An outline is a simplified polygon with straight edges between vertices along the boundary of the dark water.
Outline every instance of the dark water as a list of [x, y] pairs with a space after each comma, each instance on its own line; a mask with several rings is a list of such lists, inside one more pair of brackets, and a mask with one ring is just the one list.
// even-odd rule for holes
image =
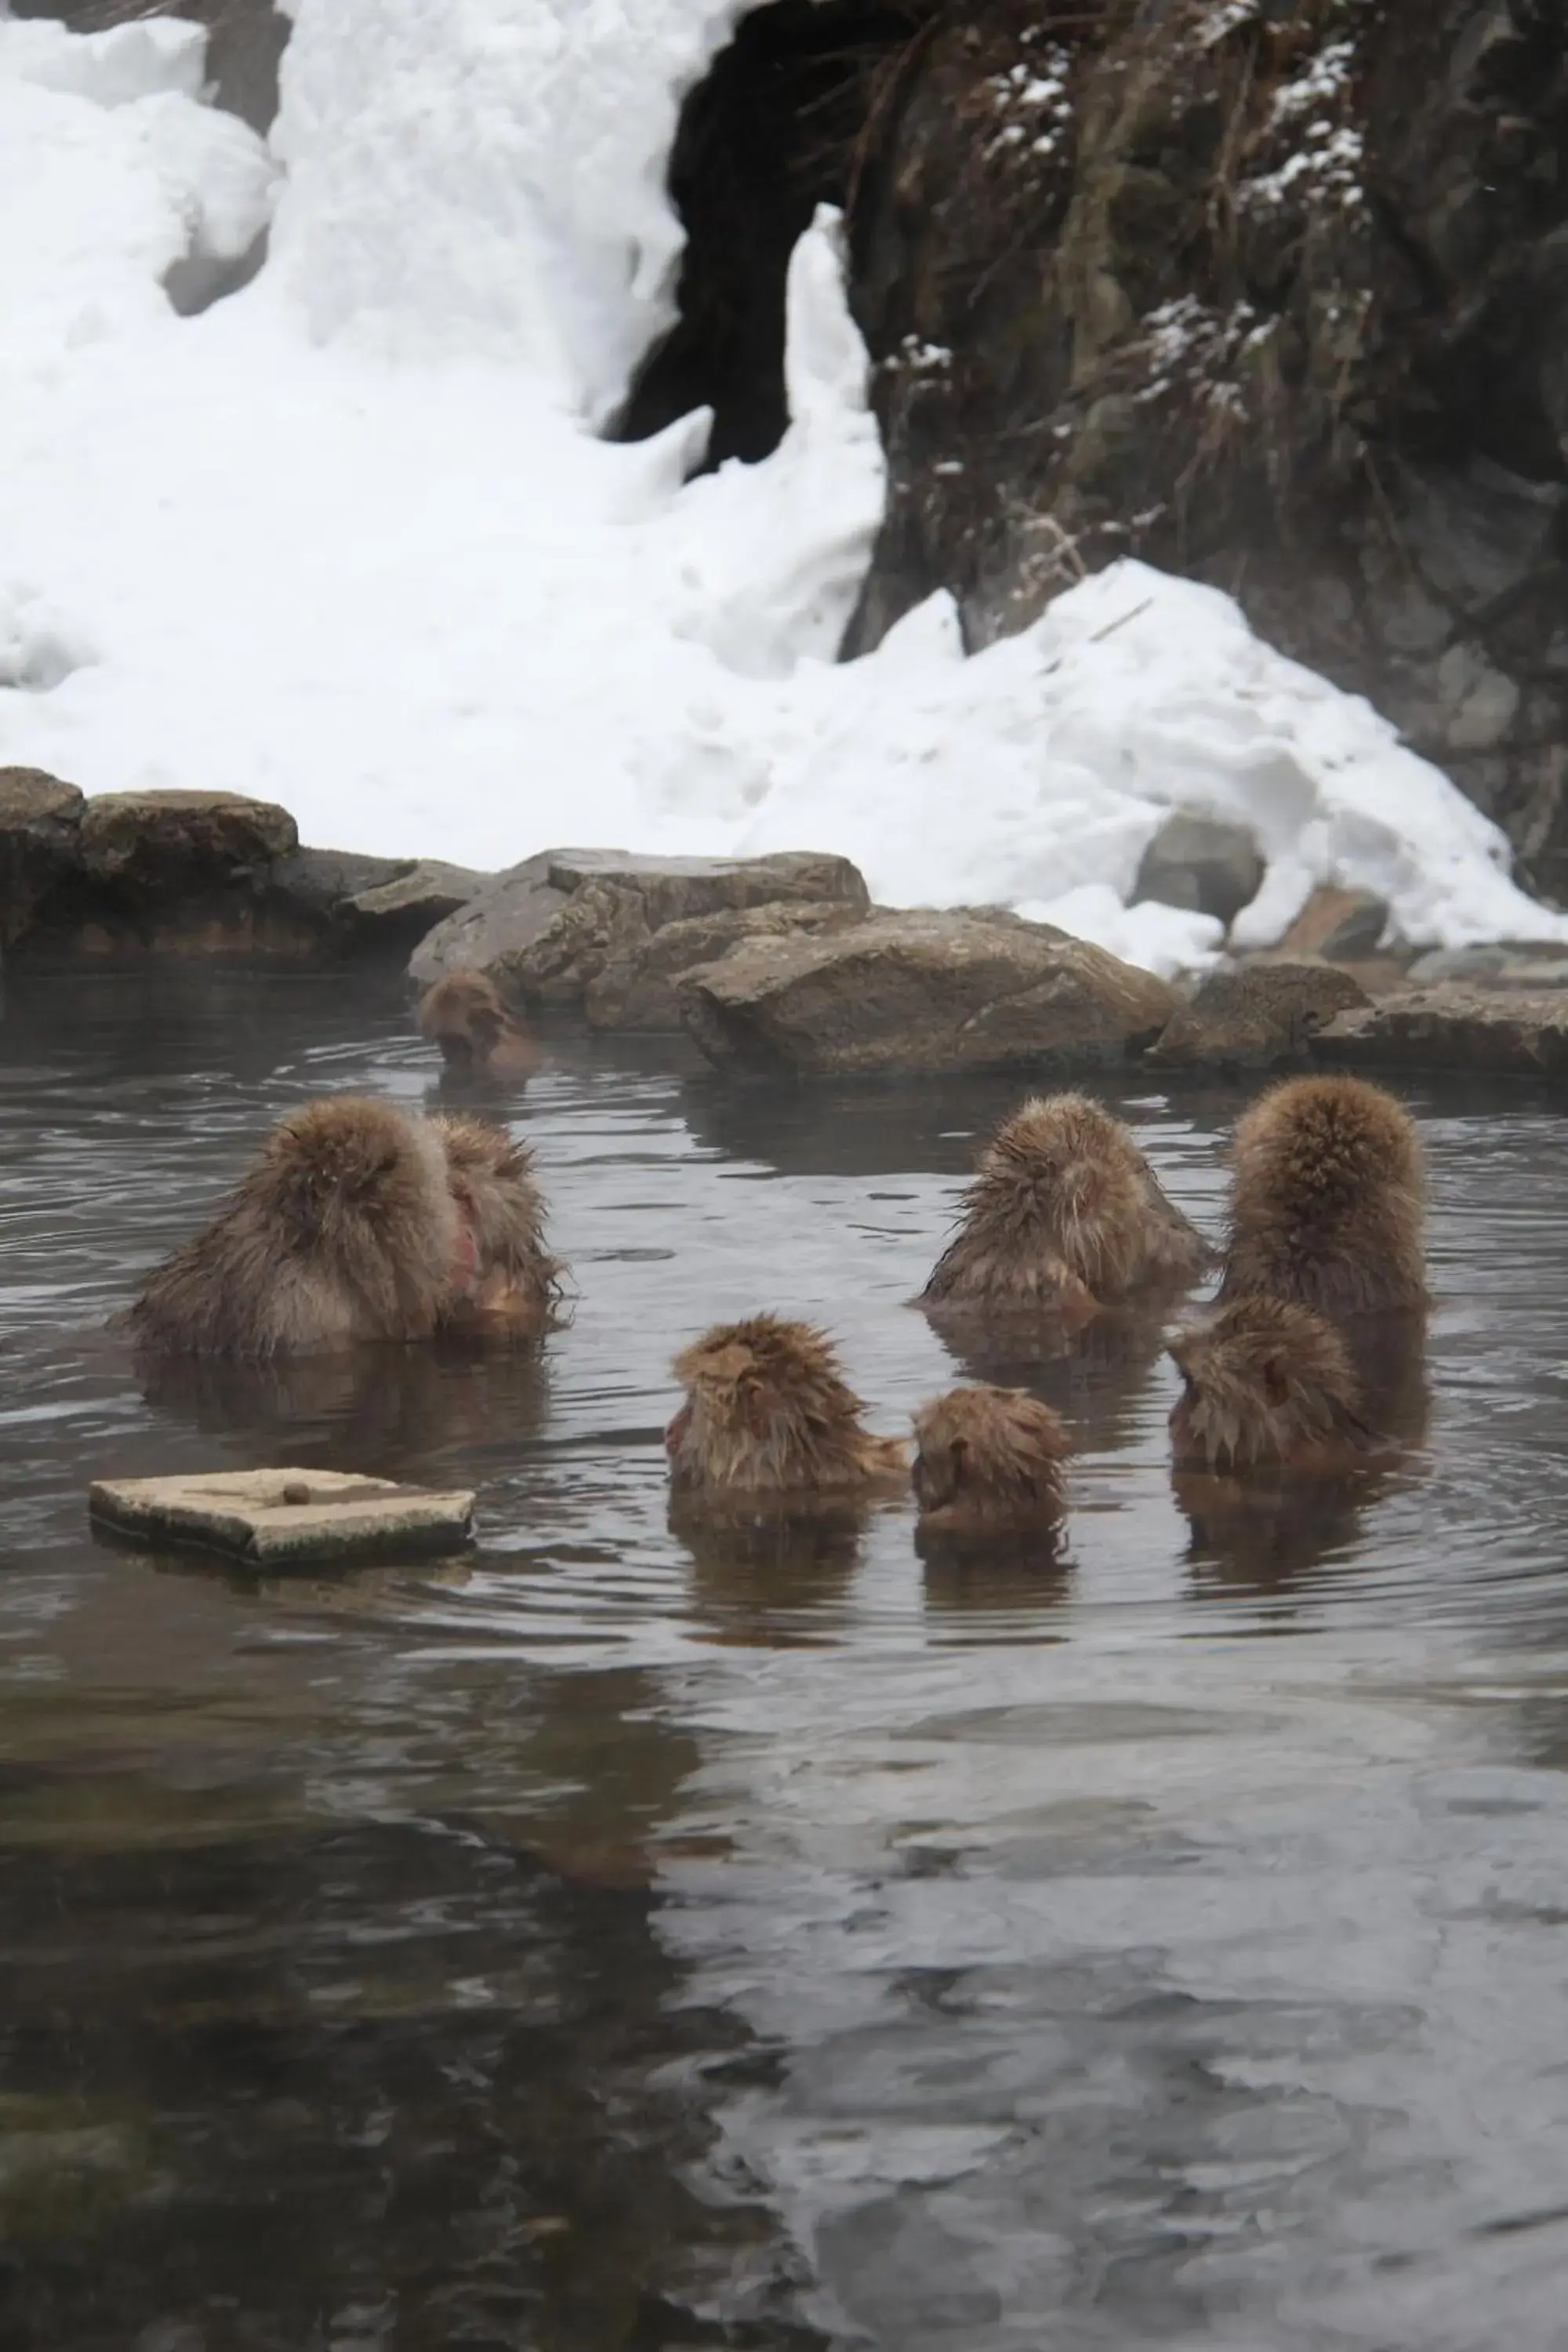
[[[318, 1088], [365, 1087], [420, 1103], [433, 1073], [398, 1012], [309, 984], [243, 980], [188, 990], [40, 980], [11, 996], [0, 1038], [0, 2345], [46, 2352], [344, 2352], [867, 2344], [902, 2352], [1226, 2347], [1240, 2352], [1546, 2352], [1568, 2340], [1568, 1529], [1565, 1116], [1522, 1094], [1420, 1101], [1434, 1182], [1431, 1443], [1411, 1468], [1302, 1517], [1188, 1523], [1165, 1465], [1170, 1370], [1136, 1339], [1036, 1374], [1079, 1434], [1071, 1537], [1058, 1565], [921, 1566], [906, 1512], [768, 1561], [667, 1531], [660, 1443], [670, 1353], [707, 1321], [766, 1304], [829, 1319], [884, 1429], [955, 1367], [906, 1301], [936, 1253], [974, 1135], [1013, 1099], [1005, 1087], [728, 1097], [656, 1054], [574, 1044], [509, 1110], [537, 1147], [580, 1300], [543, 1354], [465, 1365], [390, 1353], [366, 1379], [173, 1380], [149, 1402], [96, 1325], [210, 1205], [273, 1116]], [[99, 1549], [83, 1523], [90, 1475], [290, 1459], [478, 1484], [483, 1541], [461, 1567], [268, 1583]], [[1176, 1197], [1213, 1227], [1231, 1095], [1124, 1099]]]

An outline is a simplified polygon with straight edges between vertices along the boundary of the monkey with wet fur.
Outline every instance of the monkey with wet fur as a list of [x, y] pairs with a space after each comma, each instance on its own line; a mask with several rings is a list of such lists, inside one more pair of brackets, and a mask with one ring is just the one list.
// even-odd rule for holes
[[154, 1273], [128, 1318], [136, 1339], [153, 1349], [258, 1359], [287, 1350], [428, 1339], [451, 1303], [470, 1244], [451, 1181], [442, 1130], [383, 1101], [342, 1096], [308, 1105], [282, 1118], [217, 1217]]
[[911, 1477], [922, 1530], [973, 1534], [1055, 1526], [1064, 1508], [1064, 1469], [1070, 1447], [1066, 1429], [1055, 1411], [1021, 1390], [979, 1386], [955, 1389], [922, 1406], [913, 1419], [917, 1452]]
[[1339, 1333], [1325, 1318], [1295, 1301], [1259, 1295], [1234, 1299], [1168, 1335], [1167, 1349], [1183, 1377], [1184, 1390], [1169, 1417], [1175, 1467], [1228, 1474], [1279, 1466], [1332, 1470], [1352, 1465], [1380, 1451], [1380, 1441], [1367, 1426], [1352, 1360]]
[[554, 1318], [560, 1295], [561, 1263], [546, 1250], [543, 1233], [544, 1207], [533, 1178], [532, 1156], [527, 1145], [479, 1119], [443, 1115], [432, 1122], [444, 1141], [451, 1189], [462, 1216], [465, 1239], [455, 1297], [443, 1315], [443, 1327], [466, 1332], [531, 1336], [543, 1331]]
[[438, 1046], [446, 1065], [454, 1073], [485, 1072], [499, 1077], [524, 1078], [539, 1067], [543, 1055], [486, 974], [467, 968], [446, 974], [426, 991], [417, 1010], [420, 1034]]
[[766, 1496], [798, 1502], [899, 1492], [910, 1470], [906, 1448], [895, 1441], [873, 1435], [862, 1426], [863, 1402], [847, 1386], [832, 1343], [817, 1328], [764, 1313], [731, 1325], [714, 1327], [677, 1356], [672, 1370], [687, 1398], [665, 1433], [673, 1491], [682, 1496]]
[[1238, 1120], [1233, 1142], [1234, 1181], [1229, 1238], [1219, 1296], [1222, 1302], [1258, 1295], [1300, 1303], [1336, 1320], [1394, 1310], [1419, 1315], [1427, 1305], [1423, 1249], [1423, 1168], [1415, 1124], [1400, 1104], [1382, 1088], [1355, 1077], [1325, 1076], [1288, 1079], [1266, 1091]]
[[1084, 1315], [1142, 1290], [1186, 1286], [1195, 1280], [1212, 1255], [1196, 1229], [1169, 1201], [1127, 1128], [1100, 1105], [1078, 1094], [1030, 1099], [997, 1129], [982, 1151], [959, 1231], [934, 1269], [919, 1304], [929, 1308], [1056, 1311]]

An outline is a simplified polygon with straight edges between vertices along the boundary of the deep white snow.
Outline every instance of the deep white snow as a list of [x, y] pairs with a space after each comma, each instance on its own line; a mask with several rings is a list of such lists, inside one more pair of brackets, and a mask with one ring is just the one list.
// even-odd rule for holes
[[[831, 661], [867, 564], [885, 491], [863, 350], [845, 306], [835, 220], [825, 212], [796, 250], [788, 291], [790, 433], [772, 459], [692, 480], [706, 418], [631, 449], [598, 440], [639, 355], [668, 322], [679, 236], [662, 188], [679, 100], [741, 14], [740, 0], [299, 0], [273, 152], [200, 101], [201, 32], [159, 19], [83, 39], [49, 24], [0, 22], [0, 760], [40, 765], [91, 789], [223, 785], [283, 801], [312, 843], [502, 865], [563, 840], [669, 852], [822, 846], [856, 856], [879, 898], [906, 904], [1003, 900], [1049, 915], [1157, 969], [1203, 960], [1216, 934], [1203, 919], [1124, 903], [1143, 845], [1173, 804], [1246, 816], [1270, 862], [1241, 935], [1273, 940], [1318, 878], [1371, 886], [1417, 941], [1568, 934], [1509, 883], [1503, 838], [1368, 708], [1271, 652], [1223, 596], [1125, 562], [1072, 590], [1029, 633], [966, 659], [951, 601], [936, 596], [861, 662]], [[238, 256], [271, 215], [270, 259], [252, 286], [195, 320], [174, 316], [159, 279], [181, 255]]]

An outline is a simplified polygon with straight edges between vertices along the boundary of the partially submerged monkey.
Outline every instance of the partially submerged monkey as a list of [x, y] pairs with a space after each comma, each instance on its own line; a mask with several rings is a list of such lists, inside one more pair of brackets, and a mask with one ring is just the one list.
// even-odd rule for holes
[[506, 1329], [522, 1336], [542, 1332], [552, 1319], [559, 1297], [561, 1263], [546, 1250], [543, 1231], [544, 1208], [533, 1177], [532, 1155], [528, 1146], [480, 1119], [443, 1115], [432, 1122], [444, 1140], [450, 1185], [464, 1221], [456, 1298], [444, 1312], [444, 1324], [458, 1329]]
[[507, 1138], [412, 1117], [389, 1102], [342, 1096], [309, 1105], [281, 1119], [217, 1216], [154, 1273], [129, 1316], [131, 1331], [145, 1349], [261, 1360], [291, 1350], [341, 1349], [369, 1341], [416, 1342], [471, 1321], [481, 1298], [488, 1311], [524, 1281], [523, 1265], [548, 1289], [558, 1269], [542, 1254], [538, 1203], [523, 1154], [521, 1168], [510, 1166]]
[[900, 1443], [868, 1433], [862, 1425], [863, 1403], [846, 1384], [833, 1344], [817, 1328], [764, 1313], [737, 1323], [712, 1328], [676, 1357], [672, 1369], [687, 1397], [665, 1433], [673, 1488], [679, 1496], [764, 1496], [798, 1502], [897, 1492], [908, 1477], [908, 1454]]
[[217, 1217], [156, 1271], [131, 1313], [131, 1328], [142, 1343], [173, 1350], [258, 1358], [294, 1348], [345, 1346], [363, 1340], [417, 1340], [433, 1335], [450, 1296], [463, 1245], [463, 1219], [452, 1191], [442, 1132], [386, 1102], [344, 1096], [310, 1104], [282, 1118]]
[[928, 1307], [1088, 1313], [1142, 1290], [1188, 1286], [1212, 1255], [1199, 1233], [1168, 1199], [1127, 1128], [1100, 1104], [1080, 1095], [1063, 1094], [1028, 1101], [996, 1130], [981, 1153], [959, 1231], [933, 1271], [919, 1303]]
[[1426, 1303], [1423, 1244], [1423, 1169], [1418, 1138], [1409, 1115], [1385, 1090], [1355, 1077], [1325, 1076], [1289, 1079], [1268, 1089], [1236, 1126], [1230, 1235], [1219, 1296], [1223, 1302], [1256, 1294], [1300, 1303], [1337, 1320], [1371, 1311], [1423, 1310]]
[[462, 969], [447, 974], [426, 992], [418, 1009], [419, 1034], [437, 1045], [447, 1066], [455, 1072], [486, 1072], [500, 1077], [526, 1077], [539, 1066], [542, 1055], [487, 975], [476, 970]]
[[917, 1453], [911, 1477], [922, 1530], [981, 1533], [1055, 1525], [1064, 1507], [1064, 1466], [1071, 1448], [1064, 1424], [1055, 1411], [1021, 1390], [981, 1386], [956, 1389], [923, 1405], [913, 1419]]
[[1277, 1467], [1343, 1468], [1380, 1449], [1364, 1420], [1361, 1392], [1349, 1352], [1338, 1332], [1322, 1316], [1295, 1301], [1259, 1295], [1237, 1298], [1168, 1335], [1167, 1348], [1184, 1379], [1184, 1390], [1169, 1418], [1176, 1469], [1229, 1473]]

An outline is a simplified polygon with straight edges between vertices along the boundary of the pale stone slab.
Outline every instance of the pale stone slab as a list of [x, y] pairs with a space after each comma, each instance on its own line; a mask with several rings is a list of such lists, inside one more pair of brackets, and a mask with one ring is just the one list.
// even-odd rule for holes
[[89, 1490], [89, 1512], [95, 1522], [137, 1542], [201, 1547], [268, 1569], [449, 1552], [471, 1540], [475, 1495], [470, 1491], [430, 1491], [354, 1474], [283, 1468], [94, 1483]]

